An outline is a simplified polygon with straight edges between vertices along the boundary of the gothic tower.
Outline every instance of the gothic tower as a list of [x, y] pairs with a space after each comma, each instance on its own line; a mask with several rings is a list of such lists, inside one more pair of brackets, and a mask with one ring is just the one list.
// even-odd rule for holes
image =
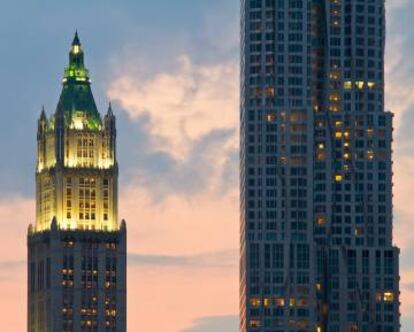
[[64, 73], [62, 92], [55, 113], [48, 119], [43, 109], [38, 124], [37, 142], [38, 149], [36, 175], [36, 223], [28, 228], [28, 332], [108, 331], [126, 332], [126, 222], [118, 223], [118, 167], [116, 157], [116, 121], [110, 104], [106, 114], [102, 119], [94, 101], [88, 71], [85, 67], [82, 47], [76, 32], [69, 54], [69, 64]]

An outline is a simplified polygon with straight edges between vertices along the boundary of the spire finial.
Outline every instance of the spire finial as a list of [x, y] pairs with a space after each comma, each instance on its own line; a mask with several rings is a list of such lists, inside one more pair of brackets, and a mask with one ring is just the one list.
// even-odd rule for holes
[[84, 65], [84, 54], [79, 38], [77, 30], [75, 36], [71, 45], [69, 55], [69, 66], [65, 69], [64, 82], [65, 83], [70, 79], [74, 78], [76, 81], [89, 83], [88, 72]]
[[40, 119], [43, 120], [47, 119], [46, 118], [45, 108], [44, 105], [42, 107]]
[[53, 231], [57, 231], [58, 227], [57, 219], [55, 215], [52, 219], [51, 224], [51, 230]]
[[109, 102], [107, 114], [112, 116], [113, 114], [112, 106], [112, 102], [110, 100]]
[[75, 32], [75, 36], [72, 43], [73, 46], [79, 46], [81, 45], [80, 42], [78, 34], [78, 33], [77, 29]]

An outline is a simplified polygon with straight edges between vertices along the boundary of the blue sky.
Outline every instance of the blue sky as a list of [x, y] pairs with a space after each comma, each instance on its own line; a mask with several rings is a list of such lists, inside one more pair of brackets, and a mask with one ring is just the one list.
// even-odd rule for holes
[[[161, 325], [148, 329], [159, 332], [237, 332], [237, 266], [228, 263], [231, 258], [237, 259], [238, 220], [237, 201], [237, 157], [239, 0], [133, 0], [115, 1], [103, 0], [41, 1], [3, 0], [0, 15], [0, 89], [1, 93], [0, 150], [4, 156], [0, 162], [0, 225], [17, 244], [14, 254], [0, 256], [0, 288], [14, 290], [0, 299], [0, 308], [9, 303], [9, 325], [13, 331], [24, 331], [24, 322], [12, 315], [25, 305], [23, 292], [19, 303], [13, 296], [21, 287], [24, 278], [13, 281], [10, 273], [24, 272], [25, 246], [25, 228], [33, 218], [34, 171], [36, 140], [36, 122], [43, 104], [50, 115], [55, 109], [60, 92], [63, 70], [67, 63], [68, 49], [77, 28], [86, 53], [86, 63], [93, 81], [93, 90], [99, 109], [104, 113], [109, 100], [113, 100], [118, 120], [118, 141], [121, 172], [121, 213], [129, 221], [131, 261], [130, 278], [134, 284], [130, 297], [130, 314], [147, 325], [155, 313], [171, 311], [176, 319], [168, 326]], [[409, 207], [414, 186], [413, 160], [414, 80], [414, 0], [388, 0], [387, 105], [395, 114], [395, 232], [398, 245], [402, 246], [403, 306], [403, 331], [414, 330], [414, 266], [412, 262], [413, 236], [411, 231], [414, 214]], [[164, 297], [174, 297], [171, 287], [176, 287], [182, 297], [181, 310], [171, 310], [175, 300], [170, 303]], [[200, 303], [187, 305], [193, 294], [197, 294]], [[136, 330], [135, 320], [131, 319], [129, 329]], [[224, 297], [219, 306], [212, 297]], [[186, 280], [188, 273], [199, 279]], [[7, 244], [0, 244], [0, 251], [5, 251]], [[212, 257], [220, 263], [211, 264]], [[148, 307], [139, 306], [144, 300]]]

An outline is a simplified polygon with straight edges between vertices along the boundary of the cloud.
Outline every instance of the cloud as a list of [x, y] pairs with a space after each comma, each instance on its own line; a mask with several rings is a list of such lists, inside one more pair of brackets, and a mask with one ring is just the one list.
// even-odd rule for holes
[[414, 50], [412, 46], [414, 42], [414, 32], [405, 28], [410, 22], [412, 18], [410, 14], [414, 9], [414, 4], [410, 1], [393, 1], [391, 6], [388, 2], [388, 34], [386, 52], [385, 72], [386, 78], [386, 107], [395, 113], [396, 119], [394, 124], [397, 129], [396, 137], [397, 139], [397, 148], [400, 149], [405, 143], [403, 139], [406, 135], [412, 135], [412, 131], [408, 127], [411, 123], [406, 121], [414, 117], [410, 114], [414, 112], [414, 95], [412, 87], [414, 86], [414, 64], [411, 60], [414, 55]]
[[160, 267], [162, 268], [169, 267], [188, 268], [193, 269], [214, 268], [225, 269], [237, 267], [238, 257], [238, 250], [230, 250], [190, 255], [175, 256], [173, 255], [148, 255], [130, 253], [128, 256], [129, 265], [141, 267]]
[[[139, 185], [144, 186], [154, 192], [156, 200], [168, 194], [179, 195], [180, 193], [188, 195], [206, 191], [214, 191], [220, 194], [219, 190], [228, 189], [229, 185], [234, 183], [234, 181], [225, 182], [235, 177], [237, 168], [235, 164], [230, 162], [232, 150], [223, 151], [223, 143], [225, 144], [234, 131], [232, 130], [214, 130], [202, 137], [192, 144], [188, 157], [184, 160], [179, 160], [168, 154], [157, 153], [160, 168], [154, 164], [148, 169], [137, 169], [135, 177]], [[234, 176], [230, 178], [224, 178], [220, 176], [222, 172], [229, 173]]]
[[414, 318], [412, 314], [414, 311], [414, 269], [411, 265], [411, 267], [403, 267], [401, 271], [401, 280], [400, 285], [401, 293], [400, 297], [402, 316], [402, 320], [403, 330], [412, 330], [412, 323], [414, 322]]
[[183, 195], [188, 197], [205, 192], [214, 192], [219, 195], [223, 195], [231, 188], [237, 186], [238, 170], [238, 128], [237, 124], [238, 104], [237, 100], [238, 78], [237, 66], [233, 63], [195, 65], [186, 55], [177, 61], [172, 69], [147, 75], [133, 70], [127, 73], [121, 73], [108, 88], [108, 94], [117, 101], [121, 111], [119, 116], [123, 130], [120, 134], [120, 160], [128, 160], [130, 165], [124, 175], [129, 185], [140, 186], [151, 192], [154, 201], [162, 201], [169, 195]]
[[144, 115], [128, 121], [122, 112], [117, 120], [123, 122], [118, 126], [124, 128], [118, 135], [119, 157], [121, 168], [121, 187], [142, 187], [150, 193], [153, 201], [161, 202], [171, 195], [177, 195], [190, 198], [196, 195], [211, 192], [219, 196], [225, 195], [236, 188], [238, 179], [238, 150], [232, 143], [235, 138], [235, 128], [214, 129], [196, 139], [189, 144], [189, 150], [185, 158], [179, 158], [166, 151], [159, 151], [153, 143], [154, 139], [150, 132], [150, 122], [149, 115]]
[[236, 128], [238, 109], [238, 67], [235, 62], [212, 64], [194, 64], [187, 54], [178, 59], [173, 69], [156, 73], [147, 78], [142, 72], [130, 72], [122, 73], [113, 82], [108, 89], [108, 95], [119, 102], [123, 109], [133, 118], [148, 115], [150, 132], [157, 150], [165, 151], [183, 159], [191, 148], [192, 142], [207, 134], [212, 130]]
[[195, 325], [180, 332], [238, 332], [238, 326], [239, 320], [238, 316], [234, 315], [235, 316], [224, 316], [206, 317], [198, 319], [193, 323]]

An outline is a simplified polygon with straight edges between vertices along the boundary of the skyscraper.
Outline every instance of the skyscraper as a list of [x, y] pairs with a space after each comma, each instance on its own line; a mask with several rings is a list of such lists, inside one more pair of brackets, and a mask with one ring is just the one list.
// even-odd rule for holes
[[110, 105], [103, 119], [98, 111], [92, 94], [88, 72], [84, 65], [84, 55], [77, 33], [69, 52], [69, 64], [64, 73], [62, 92], [55, 113], [48, 119], [43, 109], [38, 122], [36, 184], [36, 224], [29, 226], [28, 235], [28, 332], [114, 331], [126, 332], [126, 223], [118, 224], [118, 168], [116, 156], [116, 132], [115, 119]]
[[385, 0], [241, 0], [241, 196], [240, 331], [283, 332], [289, 331], [344, 332], [395, 332], [400, 330], [399, 295], [399, 249], [392, 244], [392, 113], [384, 111]]

